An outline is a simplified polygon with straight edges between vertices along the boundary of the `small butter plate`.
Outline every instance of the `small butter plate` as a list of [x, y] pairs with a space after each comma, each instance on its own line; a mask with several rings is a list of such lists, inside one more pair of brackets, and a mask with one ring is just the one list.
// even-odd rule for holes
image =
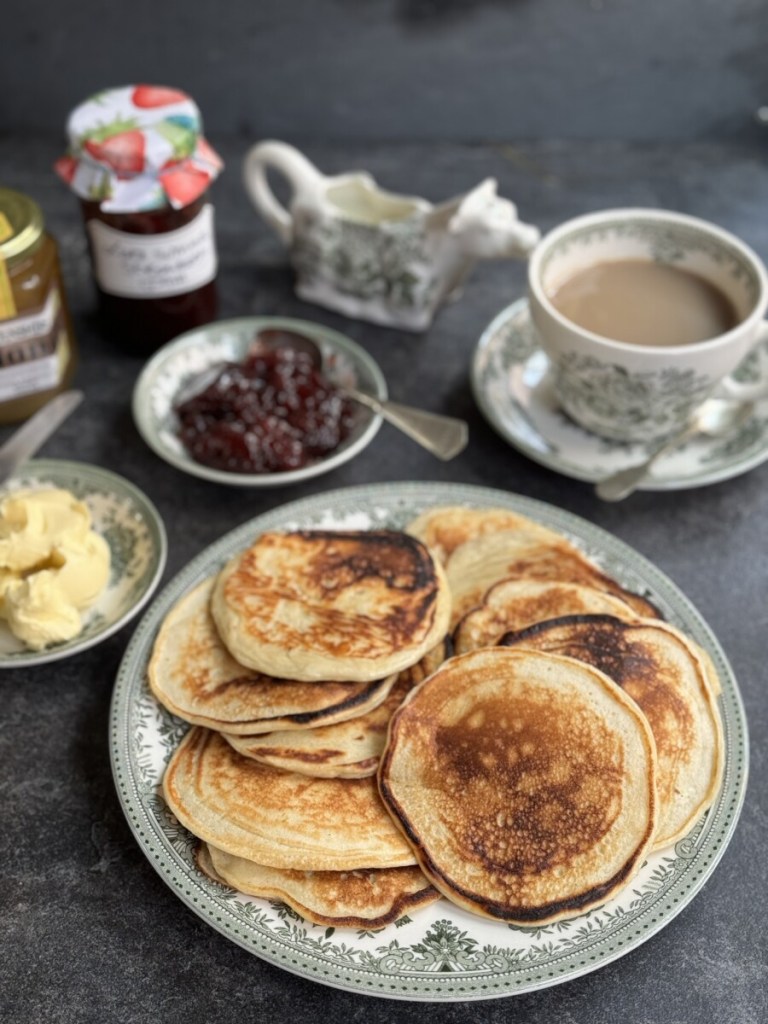
[[356, 421], [351, 433], [339, 447], [327, 456], [297, 470], [255, 474], [232, 472], [209, 467], [196, 462], [186, 451], [177, 435], [178, 422], [174, 410], [175, 398], [185, 391], [197, 376], [222, 363], [243, 361], [259, 330], [281, 329], [307, 335], [320, 345], [324, 360], [324, 372], [331, 381], [355, 387], [381, 400], [387, 399], [386, 381], [376, 362], [354, 341], [322, 325], [289, 318], [267, 317], [245, 317], [211, 324], [183, 334], [160, 349], [146, 365], [135, 385], [133, 396], [133, 416], [140, 434], [154, 452], [171, 465], [187, 473], [210, 481], [244, 487], [271, 487], [300, 482], [328, 472], [351, 459], [371, 442], [381, 425], [382, 417], [361, 406], [356, 411]]
[[110, 576], [106, 587], [95, 603], [83, 614], [84, 630], [74, 639], [37, 651], [27, 650], [0, 619], [0, 669], [23, 667], [51, 662], [77, 654], [101, 642], [130, 621], [145, 605], [156, 589], [165, 567], [167, 552], [165, 528], [155, 507], [141, 491], [125, 479], [100, 467], [62, 460], [35, 460], [26, 463], [18, 474], [5, 483], [0, 491], [0, 499], [17, 490], [52, 486], [68, 490], [87, 505], [92, 515], [93, 527], [108, 543], [111, 559]]
[[[596, 482], [614, 472], [643, 461], [651, 449], [645, 445], [614, 442], [599, 437], [578, 426], [560, 408], [555, 397], [549, 362], [541, 348], [530, 316], [527, 299], [522, 298], [500, 312], [483, 333], [474, 354], [471, 373], [472, 387], [476, 403], [491, 426], [512, 446], [543, 465], [575, 479]], [[754, 414], [731, 436], [716, 439], [699, 436], [659, 459], [640, 489], [654, 491], [686, 489], [726, 480], [746, 472], [768, 459], [768, 399], [756, 403]], [[753, 381], [768, 377], [768, 343], [763, 344], [749, 356], [738, 372], [739, 379]]]

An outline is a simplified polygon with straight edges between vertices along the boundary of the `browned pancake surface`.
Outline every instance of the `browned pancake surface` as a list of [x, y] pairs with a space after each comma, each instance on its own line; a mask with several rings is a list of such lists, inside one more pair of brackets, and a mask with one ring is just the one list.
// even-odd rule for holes
[[412, 665], [446, 633], [450, 597], [444, 577], [424, 545], [402, 532], [382, 530], [378, 531], [301, 531], [285, 534], [266, 533], [222, 571], [214, 591], [212, 610], [220, 633], [231, 653], [241, 662], [258, 670], [310, 680], [328, 678], [370, 680]]
[[571, 614], [607, 613], [622, 617], [636, 618], [636, 614], [630, 606], [620, 598], [591, 586], [556, 581], [521, 579], [509, 579], [495, 584], [485, 595], [482, 604], [468, 612], [459, 622], [453, 634], [454, 650], [456, 654], [495, 644], [504, 633], [523, 629], [538, 622]]
[[462, 506], [441, 506], [426, 510], [408, 525], [407, 531], [424, 542], [442, 562], [446, 562], [455, 549], [472, 539], [503, 530], [513, 530], [537, 536], [541, 539], [555, 539], [558, 535], [526, 516], [501, 508], [474, 508]]
[[655, 740], [659, 763], [658, 785], [661, 816], [654, 845], [661, 848], [682, 837], [716, 795], [722, 770], [723, 745], [719, 717], [703, 665], [687, 639], [671, 626], [653, 621], [624, 622], [610, 615], [582, 615], [546, 621], [501, 638], [500, 644], [514, 648], [534, 649], [577, 659], [604, 672], [635, 700], [649, 722]]
[[375, 708], [351, 719], [332, 725], [309, 729], [271, 732], [257, 735], [236, 735], [223, 733], [234, 749], [245, 756], [282, 769], [319, 777], [360, 778], [373, 775], [376, 771], [385, 742], [390, 719], [412, 688], [434, 671], [445, 658], [446, 644], [441, 643], [414, 666], [401, 672], [385, 700]]
[[199, 838], [234, 855], [269, 866], [305, 870], [352, 870], [363, 867], [394, 867], [414, 864], [414, 857], [384, 809], [372, 778], [343, 780], [313, 778], [277, 769], [238, 755], [219, 733], [194, 726], [173, 754], [163, 777], [163, 792], [168, 806], [181, 823]]
[[343, 720], [363, 713], [383, 700], [394, 682], [394, 677], [368, 682], [346, 682], [331, 680], [308, 682], [276, 678], [244, 667], [232, 657], [220, 637], [210, 611], [210, 602], [214, 580], [208, 579], [200, 583], [178, 601], [166, 616], [155, 642], [148, 672], [150, 686], [157, 699], [174, 714], [192, 723], [235, 733], [261, 733], [278, 729], [296, 729]]
[[604, 676], [585, 666], [546, 654], [489, 648], [451, 659], [411, 695], [393, 719], [379, 775], [381, 795], [411, 843], [426, 874], [449, 899], [480, 914], [523, 924], [556, 920], [605, 900], [632, 878], [650, 844], [655, 826], [654, 749], [649, 727], [634, 705]]
[[502, 580], [516, 578], [574, 583], [593, 587], [621, 598], [642, 616], [656, 616], [658, 612], [648, 599], [627, 590], [605, 573], [565, 538], [552, 534], [542, 537], [535, 533], [512, 530], [501, 530], [476, 537], [455, 549], [447, 561], [446, 572], [452, 594], [452, 621], [454, 625], [471, 609], [480, 605], [489, 589]]
[[226, 853], [214, 847], [206, 847], [198, 853], [198, 866], [210, 877], [250, 895], [284, 901], [306, 919], [317, 924], [335, 927], [378, 929], [436, 901], [440, 896], [418, 867], [386, 868], [349, 871], [300, 871], [266, 867]]

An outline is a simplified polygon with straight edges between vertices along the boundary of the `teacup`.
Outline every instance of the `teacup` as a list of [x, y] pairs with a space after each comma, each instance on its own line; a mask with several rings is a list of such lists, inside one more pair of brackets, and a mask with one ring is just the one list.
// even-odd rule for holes
[[[697, 406], [712, 395], [747, 401], [768, 395], [768, 380], [753, 384], [741, 383], [731, 376], [752, 349], [768, 338], [768, 272], [757, 254], [733, 235], [702, 219], [657, 209], [614, 209], [578, 217], [557, 227], [543, 238], [530, 258], [528, 279], [530, 308], [542, 348], [551, 361], [556, 395], [564, 411], [586, 430], [613, 440], [635, 442], [657, 441], [683, 427]], [[569, 319], [556, 305], [556, 296], [570, 280], [587, 269], [619, 261], [640, 261], [687, 272], [705, 288], [718, 293], [733, 312], [732, 320], [713, 336], [682, 343], [655, 344], [655, 339], [624, 341], [602, 335]], [[648, 303], [655, 302], [654, 293], [648, 293]]]

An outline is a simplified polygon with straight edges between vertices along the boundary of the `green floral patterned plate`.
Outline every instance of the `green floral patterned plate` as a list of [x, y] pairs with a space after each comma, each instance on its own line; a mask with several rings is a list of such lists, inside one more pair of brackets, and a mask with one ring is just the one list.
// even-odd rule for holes
[[243, 487], [271, 487], [300, 482], [330, 471], [351, 459], [372, 441], [382, 423], [380, 416], [361, 406], [355, 410], [355, 421], [350, 434], [335, 451], [299, 469], [281, 472], [254, 474], [232, 472], [201, 465], [188, 454], [177, 435], [178, 421], [174, 411], [175, 399], [197, 376], [222, 363], [243, 361], [258, 331], [269, 329], [284, 329], [306, 335], [319, 345], [323, 355], [325, 375], [334, 382], [353, 386], [381, 400], [387, 399], [386, 382], [377, 363], [354, 341], [320, 324], [294, 319], [274, 317], [245, 317], [215, 323], [187, 332], [165, 345], [147, 363], [137, 381], [133, 396], [133, 414], [138, 430], [151, 449], [168, 463], [187, 473], [214, 482]]
[[165, 528], [155, 507], [143, 493], [122, 477], [96, 466], [61, 460], [35, 460], [25, 464], [19, 474], [3, 485], [4, 493], [22, 488], [51, 485], [67, 489], [89, 506], [95, 529], [107, 540], [111, 555], [110, 577], [106, 587], [96, 602], [84, 615], [84, 628], [77, 637], [39, 652], [27, 650], [0, 620], [0, 668], [12, 668], [50, 662], [76, 654], [100, 642], [120, 629], [143, 608], [157, 587], [165, 566], [167, 551]]
[[[504, 309], [485, 330], [476, 349], [471, 372], [474, 397], [485, 418], [506, 441], [532, 459], [571, 478], [596, 482], [612, 473], [643, 461], [651, 449], [643, 445], [609, 441], [582, 429], [561, 410], [556, 399], [547, 356], [541, 351], [525, 298]], [[754, 414], [731, 435], [719, 439], [696, 437], [655, 462], [650, 476], [639, 486], [646, 490], [672, 490], [690, 488], [725, 480], [744, 473], [768, 459], [768, 399], [756, 403]], [[750, 355], [737, 373], [738, 379], [753, 381], [768, 378], [768, 342]]]
[[[446, 484], [395, 483], [327, 492], [283, 506], [242, 525], [199, 555], [166, 587], [139, 624], [119, 668], [111, 707], [110, 744], [114, 778], [127, 820], [147, 858], [180, 899], [200, 917], [235, 942], [268, 961], [300, 976], [346, 990], [399, 999], [449, 1001], [492, 998], [542, 988], [590, 972], [634, 949], [668, 923], [696, 895], [717, 864], [734, 831], [747, 781], [747, 733], [743, 707], [732, 671], [712, 632], [686, 597], [657, 568], [611, 535], [557, 508], [492, 489]], [[186, 591], [267, 529], [402, 527], [428, 506], [456, 504], [510, 508], [563, 532], [631, 590], [646, 593], [671, 621], [691, 634], [711, 655], [723, 684], [719, 703], [725, 735], [726, 761], [722, 788], [714, 804], [682, 842], [651, 855], [630, 887], [605, 905], [568, 921], [537, 928], [517, 928], [471, 915], [444, 900], [377, 932], [311, 926], [281, 903], [248, 897], [210, 881], [197, 870], [193, 859], [195, 840], [168, 812], [159, 790], [166, 762], [188, 727], [158, 705], [147, 686], [147, 668], [155, 636], [167, 612]]]

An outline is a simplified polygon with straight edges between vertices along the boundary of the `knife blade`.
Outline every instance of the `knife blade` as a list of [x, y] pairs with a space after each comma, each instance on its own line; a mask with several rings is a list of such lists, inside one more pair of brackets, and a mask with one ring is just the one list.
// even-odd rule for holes
[[78, 390], [70, 390], [60, 394], [47, 403], [25, 422], [0, 449], [0, 483], [8, 479], [19, 467], [35, 453], [82, 401], [83, 393]]

